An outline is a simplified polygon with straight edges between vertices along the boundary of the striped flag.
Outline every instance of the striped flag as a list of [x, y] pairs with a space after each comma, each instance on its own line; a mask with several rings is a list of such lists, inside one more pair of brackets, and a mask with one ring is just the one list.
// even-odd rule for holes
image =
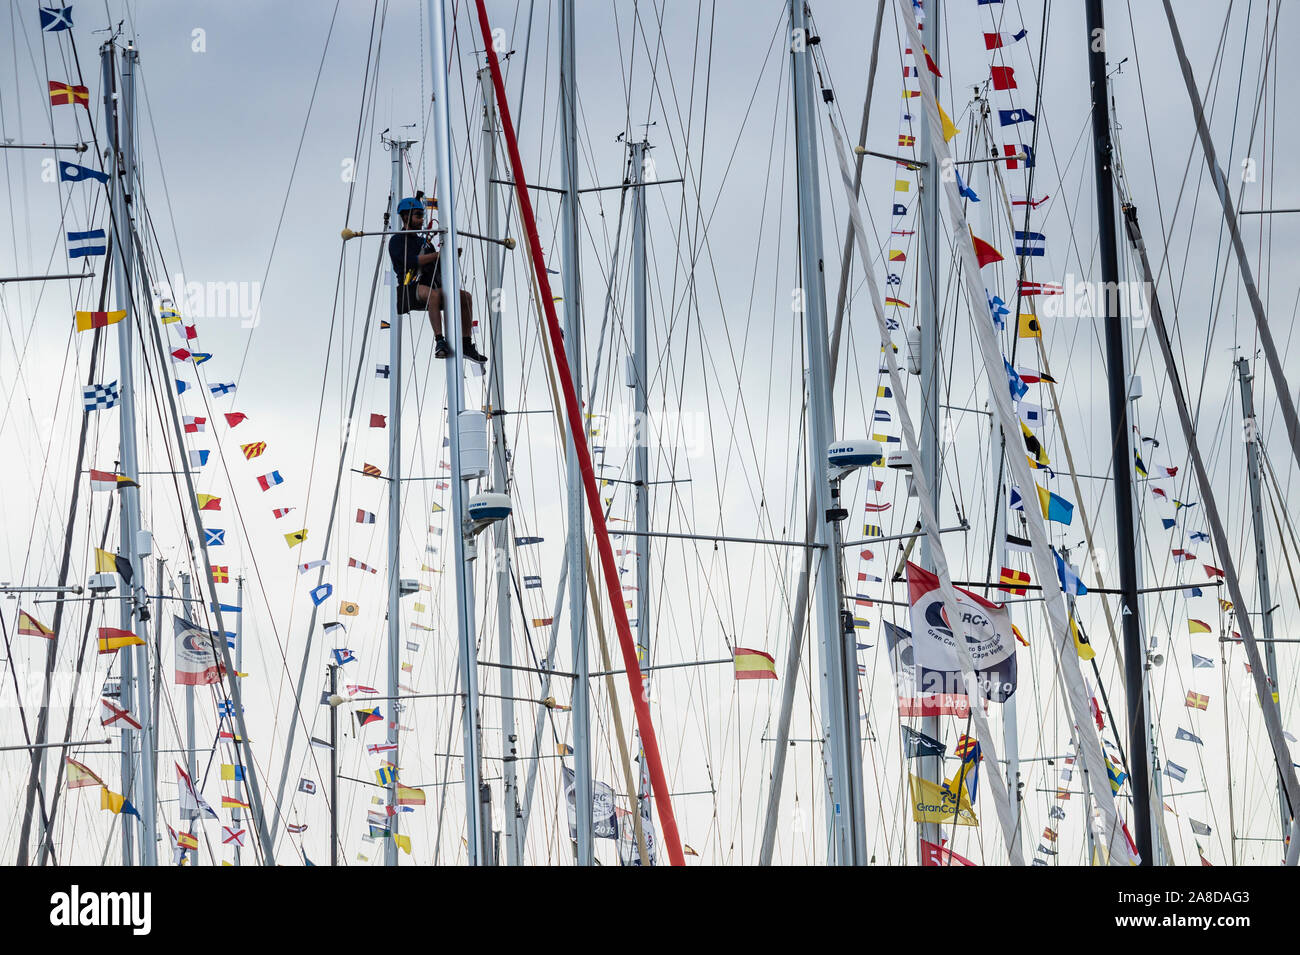
[[736, 647], [733, 654], [733, 660], [735, 679], [778, 679], [776, 671], [774, 657], [760, 650]]

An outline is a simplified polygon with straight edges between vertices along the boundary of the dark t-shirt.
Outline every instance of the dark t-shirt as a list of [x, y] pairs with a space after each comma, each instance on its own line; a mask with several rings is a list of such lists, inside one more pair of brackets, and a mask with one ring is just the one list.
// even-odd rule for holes
[[439, 272], [437, 259], [423, 266], [418, 265], [418, 255], [431, 251], [421, 236], [411, 233], [393, 235], [390, 240], [389, 252], [397, 282], [398, 314], [405, 314], [413, 309], [418, 310], [420, 306], [415, 296], [416, 285], [425, 285], [435, 288], [439, 287]]

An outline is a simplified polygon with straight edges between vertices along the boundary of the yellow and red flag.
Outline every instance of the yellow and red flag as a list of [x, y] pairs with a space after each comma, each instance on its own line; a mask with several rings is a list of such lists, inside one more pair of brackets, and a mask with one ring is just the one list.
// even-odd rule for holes
[[736, 680], [747, 679], [778, 679], [776, 671], [774, 657], [760, 650], [736, 647], [733, 656], [734, 674]]

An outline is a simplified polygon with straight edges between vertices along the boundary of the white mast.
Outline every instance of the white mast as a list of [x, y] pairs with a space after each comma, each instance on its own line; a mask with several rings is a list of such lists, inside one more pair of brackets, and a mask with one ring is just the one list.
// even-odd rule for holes
[[[387, 693], [391, 709], [387, 725], [386, 743], [397, 746], [401, 708], [398, 685], [400, 670], [401, 632], [400, 547], [402, 495], [401, 491], [402, 419], [401, 410], [403, 316], [398, 312], [396, 288], [390, 298], [390, 332], [388, 449], [387, 606]], [[411, 140], [389, 140], [388, 144], [391, 154], [391, 172], [389, 228], [395, 230], [403, 228], [397, 211], [403, 192], [403, 166]], [[397, 805], [396, 774], [386, 786], [386, 799], [391, 811], [387, 821], [390, 827], [390, 837], [384, 841], [385, 866], [398, 865], [396, 837], [399, 832], [400, 813], [395, 812]], [[394, 749], [393, 765], [400, 766], [400, 750]]]
[[[462, 468], [460, 427], [464, 402], [463, 387], [463, 347], [457, 346], [447, 361], [447, 402], [449, 422], [455, 582], [458, 623], [459, 663], [462, 682], [462, 720], [466, 826], [465, 835], [470, 865], [483, 864], [478, 801], [481, 770], [480, 762], [478, 667], [473, 614], [473, 590], [466, 559], [467, 522]], [[461, 327], [453, 157], [447, 78], [447, 41], [445, 0], [428, 0], [431, 60], [434, 99], [435, 169], [439, 195], [439, 215], [443, 238], [440, 260], [443, 295], [444, 332], [454, 340]]]
[[[570, 629], [575, 673], [572, 718], [574, 744], [577, 865], [594, 865], [592, 803], [593, 793], [590, 727], [589, 663], [586, 626], [586, 551], [583, 488], [579, 462], [571, 430], [566, 432], [567, 492]], [[582, 322], [580, 298], [578, 226], [578, 170], [576, 121], [575, 30], [574, 0], [559, 0], [562, 187], [561, 208], [565, 347], [580, 407], [582, 400]], [[546, 263], [535, 263], [541, 269]]]
[[[132, 289], [132, 236], [127, 197], [134, 181], [134, 69], [139, 53], [129, 45], [123, 52], [120, 94], [116, 86], [114, 40], [101, 46], [104, 88], [106, 129], [113, 168], [112, 256], [118, 309], [128, 312], [124, 320], [118, 323], [120, 459], [123, 474], [135, 479], [139, 472], [135, 415], [134, 370], [136, 310]], [[120, 550], [131, 569], [131, 581], [123, 581], [120, 627], [146, 640], [144, 646], [119, 649], [122, 705], [137, 716], [143, 728], [138, 732], [138, 751], [133, 751], [130, 733], [123, 732], [123, 795], [138, 806], [142, 831], [137, 860], [143, 865], [156, 865], [156, 787], [154, 771], [153, 732], [146, 601], [144, 597], [142, 551], [148, 553], [147, 536], [141, 535], [139, 487], [125, 487], [120, 492]], [[133, 823], [123, 815], [123, 864], [132, 865]]]
[[842, 605], [839, 540], [831, 515], [839, 500], [832, 495], [827, 456], [834, 429], [829, 380], [829, 352], [815, 121], [811, 69], [812, 48], [804, 0], [789, 0], [792, 90], [794, 111], [803, 320], [808, 361], [807, 382], [809, 398], [808, 435], [809, 480], [816, 501], [814, 541], [820, 552], [815, 601], [821, 640], [823, 679], [823, 712], [827, 720], [831, 768], [827, 820], [831, 835], [830, 860], [843, 865], [866, 864], [866, 853], [862, 793], [853, 765], [859, 726], [846, 726], [848, 712], [856, 712], [856, 684], [848, 680]]

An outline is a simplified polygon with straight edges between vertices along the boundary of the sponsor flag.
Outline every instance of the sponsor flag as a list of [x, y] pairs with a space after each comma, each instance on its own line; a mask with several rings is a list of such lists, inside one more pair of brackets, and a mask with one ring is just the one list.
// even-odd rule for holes
[[177, 614], [173, 619], [175, 647], [175, 684], [187, 686], [218, 684], [226, 671], [219, 650], [218, 636], [213, 632], [196, 626]]

